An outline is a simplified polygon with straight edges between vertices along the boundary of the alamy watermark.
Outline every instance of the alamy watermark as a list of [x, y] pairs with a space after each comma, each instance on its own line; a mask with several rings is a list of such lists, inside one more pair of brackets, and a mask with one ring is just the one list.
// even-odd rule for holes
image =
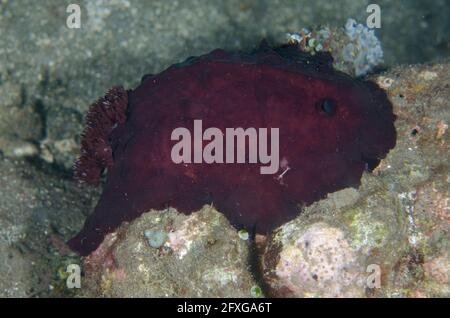
[[366, 281], [366, 286], [371, 289], [376, 288], [381, 288], [381, 269], [379, 265], [377, 264], [371, 264], [367, 266], [366, 271], [368, 273], [370, 273], [367, 278]]
[[[203, 133], [203, 125], [202, 120], [194, 120], [194, 127], [193, 136], [188, 128], [180, 127], [176, 128], [172, 131], [171, 138], [172, 141], [179, 141], [172, 147], [171, 154], [171, 158], [173, 162], [177, 164], [186, 163], [194, 163], [198, 164], [203, 163], [211, 164], [215, 163], [220, 164], [245, 163], [266, 165], [260, 167], [260, 174], [274, 174], [278, 172], [280, 163], [279, 156], [279, 128], [270, 128], [270, 135], [267, 128], [226, 128], [224, 133], [219, 128], [209, 127]], [[269, 149], [268, 138], [270, 138], [270, 154]], [[203, 147], [204, 141], [209, 142]]]
[[81, 9], [79, 5], [77, 4], [69, 4], [66, 9], [66, 13], [70, 14], [67, 17], [66, 22], [66, 26], [70, 29], [77, 29], [81, 28]]
[[66, 269], [66, 271], [69, 275], [66, 280], [66, 285], [68, 289], [70, 289], [77, 288], [77, 289], [81, 288], [81, 269], [79, 265], [77, 264], [69, 264]]
[[[68, 15], [66, 21], [66, 26], [70, 29], [81, 29], [81, 8], [79, 4], [73, 3], [66, 6], [66, 12]], [[368, 28], [381, 28], [381, 8], [379, 4], [371, 3], [366, 8], [366, 12], [369, 14], [366, 20], [366, 24]]]
[[381, 9], [379, 5], [377, 4], [369, 4], [366, 9], [366, 13], [370, 13], [366, 20], [366, 23], [367, 27], [371, 29], [376, 28], [381, 28]]
[[[378, 288], [377, 289], [381, 288], [381, 267], [377, 264], [369, 264], [366, 269], [366, 273], [368, 273], [366, 280], [366, 287], [370, 289]], [[81, 267], [77, 264], [71, 264], [67, 266], [66, 272], [70, 275], [66, 278], [66, 285], [68, 289], [75, 289], [73, 288], [81, 289]]]

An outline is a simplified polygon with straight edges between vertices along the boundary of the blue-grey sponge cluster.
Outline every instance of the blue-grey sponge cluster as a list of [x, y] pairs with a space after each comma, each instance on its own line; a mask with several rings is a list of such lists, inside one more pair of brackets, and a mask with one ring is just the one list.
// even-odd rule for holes
[[345, 32], [351, 42], [346, 45], [343, 49], [342, 54], [344, 61], [353, 63], [355, 75], [358, 76], [365, 75], [378, 65], [383, 62], [383, 51], [380, 42], [376, 36], [374, 30], [370, 29], [363, 25], [358, 23], [353, 19], [348, 19], [345, 25]]
[[371, 72], [372, 70], [383, 62], [383, 51], [380, 42], [376, 36], [374, 30], [367, 27], [362, 24], [358, 24], [354, 19], [348, 19], [343, 28], [334, 28], [326, 26], [318, 27], [311, 29], [311, 30], [304, 28], [299, 32], [292, 33], [288, 33], [288, 42], [297, 44], [301, 50], [314, 54], [321, 51], [327, 51], [331, 53], [334, 59], [334, 64], [335, 68], [355, 76], [363, 76]]

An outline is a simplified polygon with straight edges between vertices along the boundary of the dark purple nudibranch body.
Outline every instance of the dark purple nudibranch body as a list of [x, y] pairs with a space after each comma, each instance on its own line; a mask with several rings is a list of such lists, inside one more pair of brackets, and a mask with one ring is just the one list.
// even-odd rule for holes
[[[106, 234], [116, 229], [123, 222], [130, 221], [151, 209], [163, 209], [170, 206], [184, 213], [190, 213], [211, 202], [220, 211], [225, 214], [234, 226], [265, 233], [296, 217], [304, 205], [308, 205], [339, 189], [358, 186], [364, 169], [373, 169], [395, 144], [396, 136], [392, 107], [384, 92], [374, 83], [353, 78], [333, 69], [331, 56], [326, 53], [313, 56], [301, 52], [294, 46], [285, 46], [274, 49], [265, 45], [250, 54], [234, 53], [217, 50], [170, 67], [159, 74], [145, 76], [137, 88], [129, 91], [116, 87], [92, 106], [87, 116], [87, 128], [82, 139], [82, 154], [75, 167], [75, 175], [79, 180], [94, 184], [98, 182], [103, 169], [107, 168], [106, 183], [102, 195], [94, 212], [87, 220], [81, 232], [69, 241], [69, 246], [82, 255], [87, 255], [97, 248]], [[228, 128], [279, 128], [279, 170], [273, 174], [260, 174], [261, 164], [239, 163], [174, 163], [170, 153], [176, 141], [171, 140], [171, 133], [180, 126], [193, 131], [194, 120], [201, 120], [203, 128], [215, 127], [224, 132]]]

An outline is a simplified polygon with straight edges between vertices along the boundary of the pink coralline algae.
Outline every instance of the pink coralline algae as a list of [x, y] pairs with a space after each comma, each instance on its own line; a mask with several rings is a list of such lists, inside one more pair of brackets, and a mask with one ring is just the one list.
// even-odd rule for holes
[[[107, 178], [103, 193], [94, 212], [87, 220], [81, 232], [69, 241], [69, 247], [83, 255], [87, 255], [97, 248], [105, 236], [126, 221], [131, 221], [150, 209], [163, 209], [170, 206], [184, 213], [190, 213], [199, 209], [205, 204], [212, 204], [227, 217], [234, 226], [258, 233], [265, 233], [299, 215], [302, 206], [310, 204], [339, 189], [359, 185], [363, 170], [373, 169], [395, 144], [396, 136], [392, 107], [384, 92], [374, 83], [353, 78], [332, 68], [332, 58], [327, 52], [311, 56], [289, 45], [273, 49], [263, 43], [258, 50], [248, 54], [226, 52], [219, 49], [205, 55], [188, 59], [183, 63], [174, 65], [157, 75], [146, 75], [136, 89], [127, 91], [117, 86], [92, 106], [87, 116], [87, 128], [83, 137], [81, 155], [75, 166], [75, 174], [78, 179], [93, 184], [97, 183], [103, 170], [107, 169]], [[279, 129], [279, 169], [273, 174], [260, 174], [261, 164], [249, 163], [248, 153], [244, 163], [177, 163], [172, 160], [171, 151], [176, 142], [170, 138], [175, 128], [184, 127], [193, 132], [194, 120], [202, 120], [203, 129], [214, 127], [223, 132], [228, 128]], [[209, 143], [203, 139], [203, 147]]]

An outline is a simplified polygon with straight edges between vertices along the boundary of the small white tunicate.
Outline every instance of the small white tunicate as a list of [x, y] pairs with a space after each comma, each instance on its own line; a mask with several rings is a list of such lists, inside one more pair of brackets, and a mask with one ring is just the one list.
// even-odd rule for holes
[[158, 248], [162, 246], [164, 244], [167, 239], [167, 233], [163, 231], [159, 230], [145, 230], [144, 232], [144, 236], [145, 236], [150, 246], [154, 248]]
[[244, 230], [246, 229], [241, 229], [238, 233], [239, 238], [243, 240], [247, 240], [249, 239], [249, 235], [248, 231]]

